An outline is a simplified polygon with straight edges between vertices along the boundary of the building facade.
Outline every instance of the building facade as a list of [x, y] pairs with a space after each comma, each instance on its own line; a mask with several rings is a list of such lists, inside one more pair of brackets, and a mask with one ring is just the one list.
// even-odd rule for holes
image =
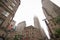
[[17, 10], [19, 5], [20, 5], [20, 0], [0, 0], [0, 26], [1, 28], [5, 28], [8, 27], [8, 24], [9, 26]]
[[36, 28], [40, 28], [40, 23], [38, 17], [34, 16], [34, 27]]
[[50, 34], [51, 38], [52, 36], [55, 37], [53, 36], [57, 37], [55, 36], [56, 34], [56, 29], [60, 28], [59, 25], [60, 27], [59, 23], [60, 15], [60, 7], [59, 7], [55, 4], [49, 0], [42, 0], [42, 8], [44, 13], [46, 17], [45, 21], [48, 27]]
[[32, 26], [27, 26], [29, 27], [25, 27], [22, 33], [23, 37], [23, 40], [43, 40], [41, 33], [39, 29], [35, 28]]
[[26, 27], [26, 22], [24, 21], [20, 22], [16, 27], [16, 32], [19, 32], [17, 33], [22, 34], [22, 30]]
[[6, 35], [8, 35], [6, 30], [7, 28], [10, 24], [13, 19], [14, 16], [17, 10], [19, 5], [20, 5], [20, 0], [0, 0], [0, 36], [4, 37], [5, 39]]
[[46, 34], [43, 28], [41, 27], [38, 17], [35, 16], [34, 19], [34, 27], [40, 30], [41, 33], [44, 40], [48, 39]]
[[12, 20], [10, 24], [7, 28], [7, 30], [11, 30], [14, 29], [14, 28], [16, 21]]

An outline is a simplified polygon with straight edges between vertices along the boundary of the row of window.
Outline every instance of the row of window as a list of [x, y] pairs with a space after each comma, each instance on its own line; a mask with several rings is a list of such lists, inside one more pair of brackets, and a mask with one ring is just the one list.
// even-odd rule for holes
[[[4, 10], [2, 13], [2, 14], [7, 17], [11, 14], [10, 13]], [[0, 26], [2, 24], [4, 20], [0, 18]], [[10, 6], [7, 6], [12, 10], [14, 9]], [[15, 5], [12, 1], [12, 6], [16, 6]], [[13, 1], [16, 3], [17, 3], [15, 0]], [[4, 1], [9, 2], [7, 0]], [[10, 21], [12, 18], [11, 16]]]
[[[7, 17], [11, 14], [10, 13], [4, 10], [0, 13], [6, 17]], [[0, 19], [0, 26], [2, 24], [4, 20], [1, 18]], [[11, 16], [10, 21], [12, 18]]]
[[13, 10], [13, 7], [9, 5], [8, 7], [12, 10]]
[[[8, 2], [8, 0], [3, 0], [6, 2]], [[17, 3], [16, 0], [13, 1], [16, 3]]]
[[17, 4], [16, 0], [13, 1]]
[[6, 11], [3, 11], [2, 13], [4, 16], [8, 17], [10, 13]]
[[0, 18], [0, 26], [2, 24], [4, 20]]
[[[4, 10], [2, 13], [2, 14], [7, 17], [11, 14], [10, 13]], [[13, 17], [10, 18], [10, 19], [11, 20]]]
[[[17, 4], [16, 0], [14, 0], [14, 2], [11, 1], [10, 2], [12, 2], [11, 5], [8, 6], [12, 11], [14, 6], [15, 7], [15, 5]], [[15, 3], [14, 2], [15, 2]], [[15, 4], [16, 3], [16, 4]], [[13, 7], [12, 6], [13, 6]]]
[[[3, 11], [2, 14], [7, 17], [11, 14], [10, 13], [6, 11]], [[4, 19], [0, 18], [0, 25], [3, 23]], [[10, 21], [12, 18], [13, 17], [10, 17]]]
[[[14, 2], [11, 1], [11, 0], [9, 0], [9, 2], [11, 2], [11, 5], [8, 6], [12, 11], [14, 6], [15, 7], [16, 4], [17, 4], [16, 0], [14, 0]], [[5, 2], [8, 2], [8, 0], [5, 0]], [[15, 2], [15, 3], [14, 3]], [[15, 3], [16, 3], [16, 4]], [[12, 6], [13, 6], [13, 7]]]

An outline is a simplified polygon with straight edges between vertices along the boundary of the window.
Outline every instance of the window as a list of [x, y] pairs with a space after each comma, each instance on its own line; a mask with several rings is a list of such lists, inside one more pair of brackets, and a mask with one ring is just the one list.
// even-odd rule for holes
[[2, 14], [7, 17], [9, 16], [9, 12], [5, 11], [3, 11]]
[[12, 6], [16, 6], [15, 5], [12, 1]]
[[3, 1], [7, 2], [9, 1], [5, 0]]
[[16, 3], [17, 3], [16, 0], [13, 1]]
[[12, 20], [14, 18], [12, 17], [9, 19]]
[[9, 1], [13, 7], [14, 6], [15, 6], [14, 2], [13, 2], [10, 0]]
[[0, 18], [0, 26], [2, 23], [3, 21], [4, 20]]
[[8, 7], [12, 10], [14, 9], [9, 5]]

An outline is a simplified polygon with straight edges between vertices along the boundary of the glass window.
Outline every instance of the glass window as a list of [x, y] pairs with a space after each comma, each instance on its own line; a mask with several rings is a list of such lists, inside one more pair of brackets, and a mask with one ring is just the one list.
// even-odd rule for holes
[[12, 1], [12, 6], [16, 6], [15, 5]]
[[13, 7], [14, 6], [15, 6], [14, 2], [13, 2], [10, 0], [9, 1]]
[[14, 9], [9, 5], [8, 7], [12, 10]]
[[9, 19], [12, 20], [14, 18], [12, 17]]
[[4, 19], [0, 19], [0, 24], [2, 24], [3, 20]]
[[2, 14], [7, 17], [9, 16], [9, 12], [5, 11], [3, 11]]
[[7, 2], [9, 1], [5, 0], [3, 1]]
[[16, 0], [13, 1], [16, 3], [17, 3]]

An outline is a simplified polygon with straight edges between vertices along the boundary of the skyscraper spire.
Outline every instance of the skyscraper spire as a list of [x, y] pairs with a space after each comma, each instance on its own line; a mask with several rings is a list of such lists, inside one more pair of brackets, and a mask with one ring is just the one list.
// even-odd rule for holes
[[41, 36], [43, 39], [44, 40], [48, 39], [47, 38], [47, 36], [45, 32], [41, 26], [39, 20], [37, 16], [34, 16], [34, 27], [40, 30]]
[[40, 25], [39, 20], [37, 16], [34, 16], [34, 27], [36, 28], [40, 28]]

